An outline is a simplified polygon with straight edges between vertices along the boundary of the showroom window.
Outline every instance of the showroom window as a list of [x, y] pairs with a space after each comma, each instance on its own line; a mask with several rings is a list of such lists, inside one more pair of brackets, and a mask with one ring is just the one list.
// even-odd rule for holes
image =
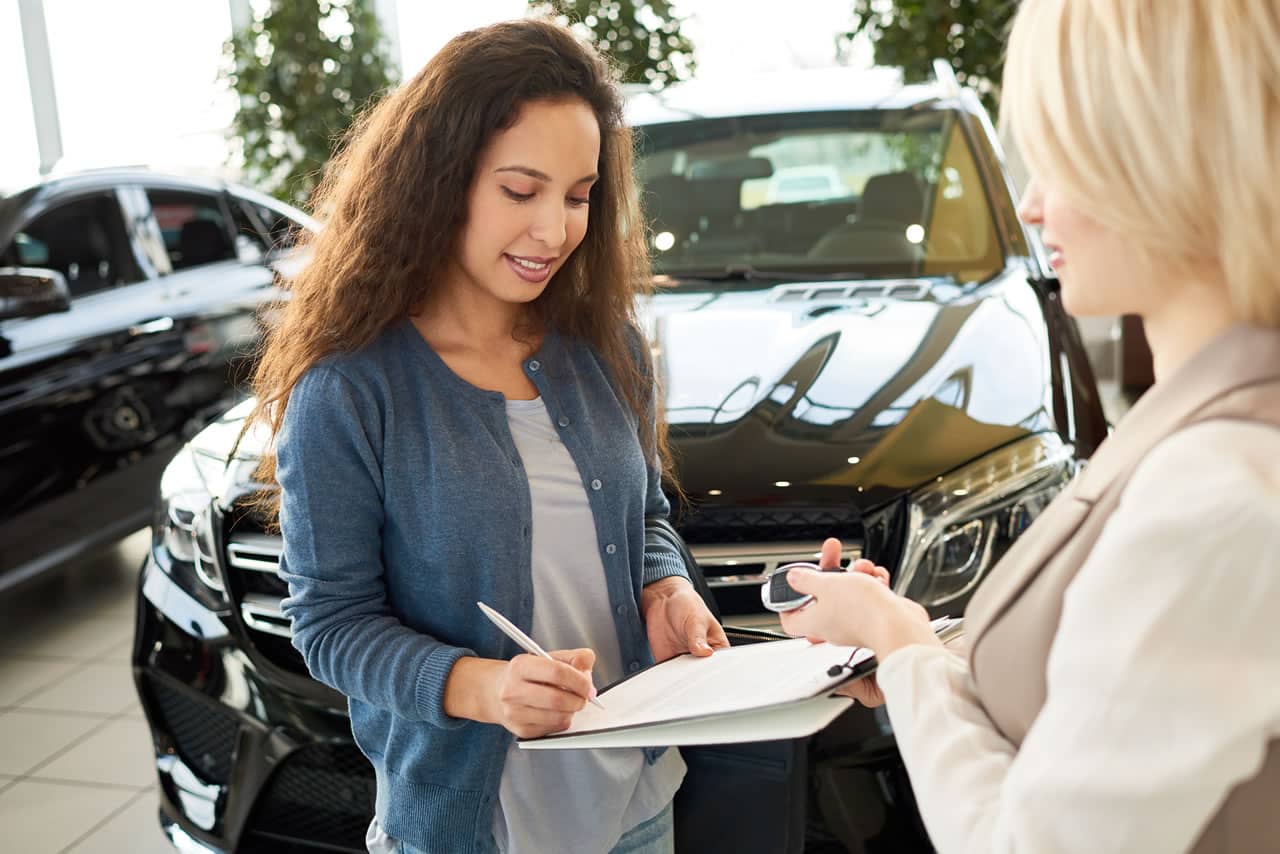
[[177, 271], [211, 263], [234, 259], [236, 255], [225, 210], [216, 195], [166, 190], [147, 190], [152, 210], [163, 236], [164, 244], [173, 270]]
[[120, 285], [139, 281], [142, 277], [132, 256], [119, 207], [113, 194], [102, 194], [77, 199], [57, 206], [38, 217], [18, 232], [4, 254], [4, 264], [56, 270], [64, 276], [72, 298], [81, 297]]

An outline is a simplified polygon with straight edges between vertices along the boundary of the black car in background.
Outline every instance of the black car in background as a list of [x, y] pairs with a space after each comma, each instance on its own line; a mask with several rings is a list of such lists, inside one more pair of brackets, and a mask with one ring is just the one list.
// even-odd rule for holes
[[294, 228], [312, 224], [305, 215], [247, 188], [161, 175], [143, 170], [107, 170], [59, 177], [0, 197], [0, 591], [10, 588], [97, 544], [108, 542], [148, 524], [161, 471], [182, 444], [236, 402], [233, 380], [258, 339], [257, 309], [278, 296], [271, 266], [284, 258]]
[[[975, 96], [946, 79], [921, 86], [848, 71], [717, 85], [699, 81], [632, 98], [631, 118], [642, 131], [641, 168], [660, 292], [641, 308], [659, 371], [685, 499], [674, 514], [734, 643], [768, 642], [777, 623], [761, 611], [758, 588], [764, 573], [781, 562], [812, 557], [824, 536], [843, 537], [847, 558], [865, 553], [891, 569], [894, 586], [938, 614], [959, 613], [984, 575], [1105, 437], [1106, 427], [1089, 364], [1034, 234], [1022, 227], [992, 129]], [[250, 404], [245, 402], [194, 438], [165, 470], [152, 550], [143, 568], [134, 673], [155, 740], [163, 826], [184, 851], [360, 851], [373, 806], [373, 773], [351, 740], [344, 698], [309, 678], [279, 606], [286, 587], [276, 574], [282, 544], [250, 507], [260, 432], [230, 455]], [[930, 850], [885, 714], [856, 707], [810, 740], [684, 750], [691, 772], [677, 800], [677, 845], [682, 852], [905, 852]]]

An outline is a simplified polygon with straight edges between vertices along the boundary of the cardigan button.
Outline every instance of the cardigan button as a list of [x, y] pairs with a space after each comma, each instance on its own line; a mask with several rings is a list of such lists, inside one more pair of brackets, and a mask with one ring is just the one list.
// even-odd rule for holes
[[568, 416], [561, 416], [558, 420], [558, 424], [561, 428], [565, 428], [570, 425], [571, 421]]
[[605, 550], [607, 554], [612, 555], [616, 553], [617, 549], [615, 544], [611, 543], [607, 545]]
[[540, 370], [541, 366], [541, 362], [537, 360], [530, 360], [528, 363], [528, 369], [532, 372], [536, 372]]
[[627, 612], [627, 609], [625, 605], [620, 605], [615, 608], [617, 614], [620, 616], [625, 616]]
[[600, 490], [602, 488], [602, 484], [601, 480], [597, 479], [593, 479], [591, 482], [591, 488], [596, 491]]
[[632, 661], [629, 665], [630, 672], [634, 673], [640, 670], [641, 666], [639, 661]]

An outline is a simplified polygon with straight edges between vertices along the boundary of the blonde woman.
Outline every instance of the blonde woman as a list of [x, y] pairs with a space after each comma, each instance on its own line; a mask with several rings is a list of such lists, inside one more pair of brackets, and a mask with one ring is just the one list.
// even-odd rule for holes
[[1157, 384], [1130, 412], [1079, 477], [1009, 552], [967, 610], [968, 652], [962, 657], [936, 643], [921, 610], [869, 573], [792, 573], [795, 588], [816, 594], [816, 603], [783, 619], [790, 632], [874, 648], [882, 660], [877, 684], [857, 684], [852, 693], [870, 704], [885, 701], [931, 837], [940, 852], [1280, 852], [1280, 276], [1275, 262], [1280, 182], [1280, 9], [1275, 0], [1024, 0], [1013, 27], [1004, 84], [1004, 117], [1035, 178], [1020, 208], [1023, 219], [1040, 227], [1061, 279], [1063, 303], [1075, 315], [1141, 314], [1155, 357]]

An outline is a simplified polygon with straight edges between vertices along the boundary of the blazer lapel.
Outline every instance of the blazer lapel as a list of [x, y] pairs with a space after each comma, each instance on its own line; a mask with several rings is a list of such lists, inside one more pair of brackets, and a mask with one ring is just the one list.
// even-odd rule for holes
[[965, 628], [970, 652], [974, 649], [988, 627], [1015, 601], [1041, 570], [1079, 528], [1093, 505], [1078, 496], [1080, 481], [1078, 477], [1049, 505], [997, 563], [971, 600], [965, 611]]

